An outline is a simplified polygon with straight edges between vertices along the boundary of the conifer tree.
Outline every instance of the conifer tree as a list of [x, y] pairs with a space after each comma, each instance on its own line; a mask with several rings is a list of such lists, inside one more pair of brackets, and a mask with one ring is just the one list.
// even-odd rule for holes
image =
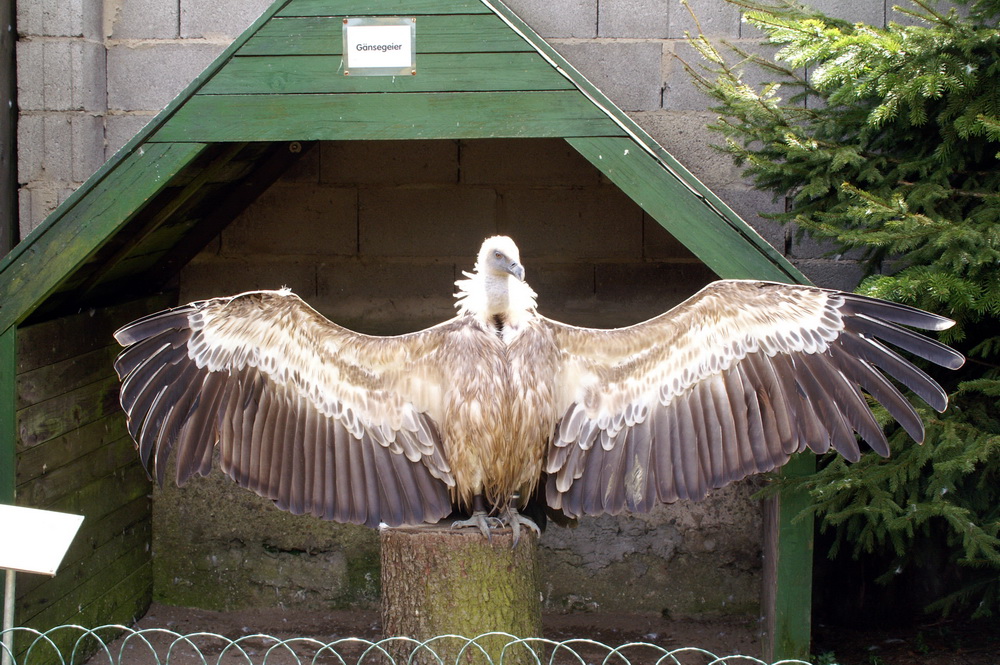
[[[788, 0], [726, 0], [743, 8], [745, 20], [760, 29], [775, 50], [772, 58], [758, 56], [729, 43], [718, 47], [701, 35], [690, 39], [706, 62], [687, 70], [715, 101], [719, 118], [711, 127], [725, 138], [720, 148], [731, 155], [757, 187], [787, 198], [787, 213], [774, 216], [863, 259], [869, 274], [858, 291], [946, 314], [958, 323], [941, 337], [969, 357], [961, 372], [934, 375], [950, 391], [950, 406], [943, 415], [926, 408], [920, 412], [927, 425], [924, 445], [917, 446], [881, 413], [890, 434], [891, 457], [885, 460], [870, 452], [856, 465], [830, 456], [816, 475], [797, 482], [809, 490], [823, 527], [835, 530], [833, 549], [848, 548], [856, 556], [887, 552], [886, 581], [912, 564], [927, 547], [943, 548], [957, 580], [928, 609], [944, 613], [960, 609], [982, 617], [1000, 609], [1000, 29], [1000, 0], [959, 1], [960, 9], [939, 7], [933, 0], [910, 0], [906, 7], [895, 7], [895, 21], [884, 28], [830, 18]], [[764, 69], [774, 82], [756, 88], [745, 83], [742, 74], [750, 68]]]

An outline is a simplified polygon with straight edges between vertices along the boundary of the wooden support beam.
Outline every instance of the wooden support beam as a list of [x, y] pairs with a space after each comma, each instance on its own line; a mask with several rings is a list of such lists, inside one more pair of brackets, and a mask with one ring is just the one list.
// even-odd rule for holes
[[189, 99], [149, 141], [156, 142], [300, 141], [304, 140], [425, 139], [603, 136], [625, 134], [578, 90], [555, 91], [499, 92], [463, 92], [387, 94], [334, 94], [213, 95], [199, 94]]
[[205, 247], [209, 241], [215, 237], [262, 194], [297, 161], [317, 147], [314, 142], [302, 143], [275, 143], [257, 160], [258, 166], [253, 172], [227, 188], [209, 218], [203, 219], [185, 233], [184, 237], [148, 271], [143, 289], [148, 289], [150, 285], [157, 289], [163, 288], [170, 279]]
[[0, 335], [0, 377], [4, 377], [0, 384], [0, 504], [13, 504], [15, 496], [16, 446], [17, 429], [16, 416], [16, 383], [14, 379], [17, 367], [16, 350], [16, 327], [11, 327]]
[[762, 279], [791, 283], [809, 283], [806, 278], [735, 214], [728, 214], [726, 209], [717, 208], [714, 215], [706, 215], [706, 198], [689, 184], [677, 177], [670, 175], [661, 163], [626, 137], [587, 137], [583, 138], [567, 138], [568, 142], [721, 278]]
[[26, 319], [57, 287], [120, 229], [183, 168], [207, 147], [203, 144], [148, 144], [105, 175], [101, 181], [89, 185], [88, 196], [77, 198], [51, 216], [35, 234], [33, 242], [20, 244], [0, 264], [5, 279], [0, 282], [0, 330], [4, 330]]
[[163, 206], [159, 208], [148, 222], [143, 227], [130, 234], [129, 238], [105, 261], [102, 267], [91, 274], [83, 285], [76, 290], [83, 297], [89, 295], [97, 284], [101, 282], [105, 275], [114, 270], [117, 264], [154, 233], [207, 184], [213, 181], [244, 148], [245, 143], [236, 143], [226, 147], [222, 154], [215, 158], [210, 165], [202, 170]]
[[[764, 507], [764, 578], [762, 592], [762, 612], [764, 616], [763, 657], [766, 662], [788, 659], [808, 659], [810, 653], [811, 633], [812, 570], [814, 521], [811, 515], [801, 515], [811, 501], [805, 492], [794, 493], [786, 491], [767, 500]], [[809, 475], [815, 472], [816, 457], [810, 450], [793, 457], [781, 470], [782, 477], [796, 477]]]

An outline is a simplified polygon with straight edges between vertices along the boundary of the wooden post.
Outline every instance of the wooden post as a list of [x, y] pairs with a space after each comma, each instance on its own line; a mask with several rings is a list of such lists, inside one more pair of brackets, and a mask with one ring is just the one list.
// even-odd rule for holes
[[0, 503], [13, 504], [15, 497], [16, 441], [17, 434], [16, 411], [16, 372], [17, 368], [16, 345], [16, 327], [12, 326], [0, 334]]
[[[766, 662], [787, 659], [805, 659], [809, 657], [811, 642], [811, 597], [812, 585], [813, 519], [809, 516], [794, 520], [808, 505], [810, 498], [803, 492], [783, 492], [765, 501], [764, 509], [764, 575], [761, 606], [764, 616], [763, 657]], [[809, 475], [815, 471], [815, 456], [809, 451], [792, 457], [781, 471], [783, 477]]]
[[[0, 504], [14, 504], [15, 500], [17, 423], [16, 418], [16, 378], [17, 360], [16, 327], [12, 326], [0, 334]], [[2, 623], [0, 627], [3, 636], [1, 648], [3, 665], [8, 665], [12, 660], [14, 645], [13, 627], [15, 622], [14, 606], [15, 594], [15, 573], [11, 570], [5, 571], [1, 608]]]
[[[502, 632], [520, 638], [541, 636], [541, 621], [537, 550], [537, 536], [523, 529], [517, 548], [513, 547], [509, 529], [495, 531], [489, 541], [475, 529], [454, 530], [446, 527], [386, 529], [381, 530], [382, 603], [383, 632], [386, 637], [402, 636], [421, 642], [440, 635], [473, 637], [490, 632]], [[501, 663], [506, 665], [537, 662], [526, 646], [515, 644], [503, 652], [512, 639], [501, 635], [477, 641], [478, 647], [467, 648], [467, 640], [448, 638], [435, 640], [429, 644], [444, 663]], [[392, 644], [395, 662], [407, 662], [411, 655], [416, 663], [441, 663], [428, 651], [413, 652], [414, 643], [401, 640]]]

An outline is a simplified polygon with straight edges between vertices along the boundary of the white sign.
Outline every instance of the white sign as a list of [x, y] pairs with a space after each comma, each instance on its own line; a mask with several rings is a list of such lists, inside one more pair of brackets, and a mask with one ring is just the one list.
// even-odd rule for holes
[[84, 516], [0, 504], [0, 567], [18, 571], [54, 575], [83, 520]]
[[345, 75], [411, 75], [416, 73], [415, 60], [415, 21], [409, 18], [399, 19], [384, 19], [369, 18], [365, 19], [345, 19], [343, 32], [344, 70]]

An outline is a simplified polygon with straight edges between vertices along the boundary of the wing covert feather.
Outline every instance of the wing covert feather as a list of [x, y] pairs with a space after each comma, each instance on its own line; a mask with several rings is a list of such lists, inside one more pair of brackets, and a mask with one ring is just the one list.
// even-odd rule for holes
[[[711, 489], [784, 464], [791, 454], [807, 449], [822, 453], [832, 447], [852, 461], [860, 456], [856, 433], [881, 455], [889, 448], [862, 391], [880, 402], [919, 443], [924, 433], [918, 413], [886, 376], [902, 383], [940, 412], [948, 405], [946, 393], [932, 378], [891, 349], [889, 345], [953, 370], [963, 363], [961, 354], [902, 325], [941, 331], [951, 325], [949, 319], [899, 304], [821, 288], [727, 279], [712, 284], [667, 313], [635, 326], [612, 330], [581, 329], [546, 319], [561, 353], [557, 410], [560, 414], [546, 461], [548, 503], [571, 517], [619, 509], [621, 487], [613, 483], [614, 469], [624, 466], [629, 474], [644, 474], [660, 502], [703, 498]], [[629, 510], [648, 510], [653, 503], [625, 498]], [[611, 448], [591, 444], [594, 440], [612, 443]]]
[[126, 347], [114, 364], [122, 380], [121, 402], [144, 464], [162, 484], [170, 451], [176, 449], [176, 480], [180, 484], [211, 469], [212, 450], [219, 448], [220, 468], [237, 482], [292, 512], [369, 525], [435, 522], [451, 512], [449, 488], [455, 483], [441, 447], [438, 427], [447, 380], [437, 358], [454, 322], [396, 338], [361, 335], [333, 324], [286, 290], [207, 300], [144, 317], [116, 332], [116, 339]]

